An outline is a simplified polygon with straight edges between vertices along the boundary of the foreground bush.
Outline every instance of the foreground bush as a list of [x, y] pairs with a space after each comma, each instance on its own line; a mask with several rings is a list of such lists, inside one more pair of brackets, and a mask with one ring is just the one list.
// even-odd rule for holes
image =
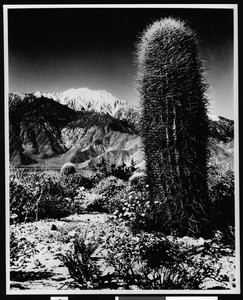
[[223, 175], [218, 173], [216, 169], [212, 169], [210, 173], [212, 179], [210, 183], [210, 197], [211, 201], [210, 205], [211, 217], [213, 223], [216, 229], [222, 231], [226, 238], [229, 242], [231, 240], [233, 244], [235, 239], [234, 235], [235, 219], [235, 196], [234, 173], [229, 170]]
[[89, 211], [96, 211], [101, 212], [112, 213], [114, 210], [113, 205], [114, 207], [114, 202], [119, 202], [120, 194], [121, 192], [125, 190], [127, 186], [126, 182], [118, 178], [113, 176], [109, 176], [109, 177], [102, 179], [92, 190], [91, 188], [91, 192], [97, 195], [96, 197], [92, 197], [92, 195], [87, 195], [88, 197], [86, 198], [94, 198], [94, 201], [89, 205], [88, 210]]
[[37, 251], [35, 248], [36, 247], [35, 243], [28, 241], [26, 238], [17, 236], [13, 229], [11, 229], [10, 234], [10, 265], [11, 269], [19, 269], [25, 264], [28, 259], [34, 255]]
[[[115, 228], [100, 228], [98, 237], [94, 232], [89, 232], [90, 238], [83, 239], [77, 238], [74, 243], [74, 249], [69, 251], [62, 256], [62, 260], [69, 270], [70, 274], [77, 286], [81, 289], [100, 289], [104, 288], [113, 289], [177, 289], [200, 289], [205, 279], [209, 277], [214, 279], [215, 286], [223, 280], [219, 274], [221, 266], [215, 267], [224, 251], [223, 248], [219, 250], [218, 246], [212, 241], [206, 241], [198, 245], [188, 244], [184, 244], [178, 240], [165, 238], [164, 235], [141, 233], [134, 236], [127, 230], [122, 231]], [[105, 272], [105, 268], [109, 268], [109, 272]]]
[[85, 240], [85, 234], [80, 237], [75, 239], [74, 244], [74, 252], [69, 251], [64, 255], [60, 253], [59, 257], [63, 262], [68, 269], [71, 277], [75, 280], [76, 285], [78, 285], [80, 289], [94, 289], [99, 287], [99, 280], [100, 272], [96, 264], [92, 260], [92, 256], [97, 248], [99, 244], [95, 241], [87, 243], [86, 238]]

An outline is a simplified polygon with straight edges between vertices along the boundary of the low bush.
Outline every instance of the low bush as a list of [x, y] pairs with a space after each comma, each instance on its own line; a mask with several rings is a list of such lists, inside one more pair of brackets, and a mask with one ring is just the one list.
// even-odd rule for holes
[[125, 190], [127, 186], [126, 182], [120, 179], [113, 176], [109, 176], [109, 177], [103, 179], [91, 190], [93, 194], [94, 193], [99, 195], [90, 207], [90, 209], [97, 211], [102, 212], [112, 213], [114, 211], [113, 206], [114, 202], [119, 202], [119, 195]]
[[93, 188], [93, 192], [104, 196], [107, 198], [109, 198], [113, 196], [123, 189], [127, 186], [125, 182], [124, 181], [113, 176], [109, 176], [109, 177], [103, 179]]
[[10, 206], [10, 223], [17, 223], [29, 220], [30, 219], [29, 215], [37, 200], [34, 194], [28, 189], [24, 183], [18, 181], [12, 180], [10, 180], [9, 188]]
[[11, 269], [19, 269], [26, 263], [28, 259], [34, 255], [37, 252], [35, 243], [28, 241], [26, 238], [22, 237], [18, 237], [14, 231], [13, 228], [10, 232], [10, 265]]
[[60, 176], [60, 184], [67, 189], [68, 188], [76, 192], [77, 194], [77, 189], [81, 188], [79, 187], [83, 187], [86, 189], [90, 189], [94, 186], [96, 181], [95, 178], [90, 178], [86, 177], [79, 173], [77, 173], [67, 176]]
[[149, 200], [148, 194], [147, 187], [146, 185], [142, 190], [138, 190], [133, 188], [128, 188], [119, 195], [119, 199], [115, 198], [110, 202], [113, 207], [113, 218], [120, 220], [126, 220], [129, 224], [133, 230], [137, 231], [138, 230], [154, 230], [154, 225], [151, 221], [151, 216], [153, 213], [152, 209], [154, 204]]
[[[94, 240], [81, 241], [82, 246], [78, 246], [80, 242], [77, 238], [74, 243], [74, 251], [68, 255], [64, 255], [63, 263], [68, 267], [71, 276], [81, 289], [97, 288], [128, 289], [134, 288], [141, 289], [200, 289], [201, 285], [206, 278], [211, 277], [216, 281], [220, 281], [219, 271], [221, 267], [215, 268], [213, 267], [218, 261], [221, 256], [219, 249], [214, 245], [212, 241], [206, 241], [200, 245], [188, 245], [176, 240], [170, 240], [162, 235], [157, 234], [141, 233], [133, 235], [128, 230], [120, 231], [115, 228], [108, 230], [104, 228], [105, 235], [100, 228], [99, 237]], [[87, 255], [87, 248], [96, 249], [97, 241], [99, 245], [99, 250], [100, 256], [92, 251]], [[93, 275], [84, 276], [84, 272], [88, 267]], [[86, 266], [83, 265], [83, 258], [86, 257]], [[87, 276], [89, 279], [89, 285], [87, 285]], [[105, 270], [109, 267], [109, 273]]]
[[124, 162], [121, 164], [117, 166], [115, 164], [111, 164], [103, 157], [100, 162], [94, 163], [96, 162], [91, 162], [90, 164], [90, 168], [98, 174], [99, 174], [100, 178], [100, 179], [105, 178], [110, 176], [114, 176], [127, 182], [129, 178], [133, 173], [136, 169], [133, 160], [131, 160], [131, 162], [129, 166], [124, 163]]
[[91, 211], [103, 212], [107, 212], [105, 208], [104, 201], [104, 197], [101, 195], [96, 194], [91, 191], [91, 193], [87, 190], [86, 190], [82, 187], [78, 189], [78, 194], [74, 199], [76, 206], [76, 213], [93, 212]]
[[92, 256], [97, 248], [99, 244], [94, 240], [91, 242], [87, 241], [85, 235], [75, 239], [73, 246], [73, 251], [69, 251], [64, 254], [59, 254], [59, 257], [64, 264], [68, 269], [71, 277], [74, 279], [75, 285], [82, 289], [93, 289], [98, 288], [100, 276], [101, 274], [98, 267], [94, 261], [92, 260]]
[[235, 225], [235, 203], [234, 180], [234, 174], [232, 171], [228, 171], [223, 175], [217, 173], [215, 174], [216, 171], [214, 169], [214, 175], [215, 173], [214, 179], [211, 183], [209, 191], [210, 191], [211, 206], [210, 208], [212, 221], [218, 230], [220, 230], [230, 239], [234, 240], [234, 236], [233, 229]]

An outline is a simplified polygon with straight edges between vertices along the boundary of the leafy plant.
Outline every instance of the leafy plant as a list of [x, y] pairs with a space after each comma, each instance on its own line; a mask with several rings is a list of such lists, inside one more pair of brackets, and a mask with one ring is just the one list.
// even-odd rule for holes
[[231, 244], [234, 244], [235, 240], [234, 232], [235, 220], [235, 195], [234, 188], [235, 190], [234, 181], [234, 175], [233, 171], [229, 170], [224, 174], [218, 174], [216, 169], [213, 173], [213, 181], [210, 186], [210, 192], [211, 204], [210, 206], [211, 212], [210, 216], [217, 229], [222, 231], [225, 236], [227, 242], [231, 241]]
[[205, 94], [207, 86], [204, 79], [202, 61], [200, 57], [198, 39], [196, 33], [187, 26], [185, 22], [171, 18], [165, 18], [150, 25], [143, 33], [137, 47], [138, 79], [138, 87], [141, 97], [141, 105], [142, 109], [140, 121], [141, 127], [140, 133], [142, 139], [145, 156], [150, 198], [159, 205], [154, 205], [154, 222], [164, 233], [182, 235], [198, 236], [212, 234], [206, 210], [208, 202], [207, 173], [208, 145], [208, 130], [207, 101]]
[[135, 170], [136, 169], [133, 160], [131, 160], [131, 162], [129, 166], [124, 163], [124, 160], [121, 165], [116, 166], [115, 164], [110, 164], [110, 162], [104, 157], [103, 156], [99, 163], [90, 162], [90, 168], [98, 174], [99, 174], [100, 178], [105, 178], [110, 176], [114, 176], [120, 179], [127, 181], [132, 174]]
[[10, 174], [10, 181], [9, 185], [10, 191], [9, 195], [10, 197], [10, 212], [11, 222], [14, 223], [30, 221], [48, 218], [61, 218], [80, 211], [79, 203], [74, 199], [78, 194], [78, 190], [83, 185], [88, 186], [92, 186], [92, 181], [86, 178], [81, 175], [75, 174], [63, 177], [58, 174], [47, 174], [43, 172], [33, 173], [35, 174], [26, 173], [22, 173], [20, 177], [17, 171], [16, 173]]
[[35, 248], [35, 243], [28, 241], [26, 238], [22, 237], [19, 238], [14, 231], [15, 230], [11, 230], [10, 233], [10, 265], [11, 269], [19, 269], [26, 263], [28, 259], [34, 255], [37, 251]]
[[135, 172], [129, 179], [129, 181], [130, 185], [136, 189], [140, 190], [144, 189], [147, 183], [147, 175], [143, 172], [139, 171], [141, 172]]
[[76, 284], [82, 289], [96, 289], [99, 285], [99, 279], [100, 273], [99, 269], [96, 265], [96, 263], [92, 260], [92, 256], [98, 247], [98, 243], [95, 241], [90, 242], [86, 240], [86, 235], [85, 235], [75, 239], [74, 244], [74, 250], [70, 251], [65, 254], [59, 254], [59, 258], [63, 261], [64, 265], [68, 268], [70, 275], [74, 280]]

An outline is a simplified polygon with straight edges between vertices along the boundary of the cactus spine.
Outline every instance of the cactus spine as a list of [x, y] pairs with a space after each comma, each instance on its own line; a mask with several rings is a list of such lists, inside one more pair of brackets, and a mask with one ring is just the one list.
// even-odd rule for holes
[[180, 235], [186, 234], [195, 236], [203, 233], [203, 230], [207, 216], [205, 209], [208, 197], [207, 188], [207, 148], [208, 132], [207, 101], [205, 94], [207, 87], [203, 75], [202, 61], [200, 55], [198, 40], [196, 33], [192, 30], [182, 21], [170, 18], [166, 18], [154, 23], [145, 30], [137, 46], [138, 87], [141, 97], [141, 104], [142, 110], [140, 122], [141, 128], [141, 136], [144, 148], [149, 187], [149, 195], [154, 204], [153, 221], [164, 231], [168, 233], [174, 232]]

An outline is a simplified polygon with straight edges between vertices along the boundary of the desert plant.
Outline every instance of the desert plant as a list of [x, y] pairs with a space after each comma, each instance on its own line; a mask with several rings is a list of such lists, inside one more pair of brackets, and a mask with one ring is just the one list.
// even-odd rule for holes
[[221, 175], [215, 172], [214, 173], [214, 179], [210, 186], [209, 190], [211, 202], [210, 206], [211, 210], [211, 214], [210, 215], [215, 225], [218, 230], [222, 231], [226, 243], [230, 242], [233, 246], [235, 242], [234, 230], [235, 222], [235, 204], [234, 181], [234, 173], [229, 169], [225, 174]]
[[200, 56], [198, 39], [196, 33], [187, 26], [185, 22], [171, 18], [166, 18], [154, 23], [145, 30], [137, 46], [138, 82], [138, 87], [141, 97], [141, 105], [142, 109], [140, 121], [140, 132], [144, 149], [148, 179], [150, 198], [159, 205], [154, 205], [154, 223], [160, 226], [165, 233], [175, 233], [179, 235], [197, 235], [210, 233], [206, 210], [208, 198], [207, 179], [207, 166], [208, 152], [207, 147], [208, 135], [207, 101], [205, 94], [207, 87], [203, 74], [203, 68]]
[[66, 163], [62, 166], [61, 171], [61, 172], [63, 175], [67, 175], [74, 174], [76, 172], [76, 168], [75, 168], [74, 164], [70, 163]]
[[70, 275], [74, 280], [76, 284], [81, 289], [88, 289], [97, 288], [99, 285], [100, 271], [96, 264], [92, 259], [92, 256], [97, 249], [99, 245], [94, 239], [92, 242], [87, 240], [86, 237], [87, 233], [77, 238], [75, 238], [74, 243], [74, 250], [68, 252], [64, 254], [59, 254], [59, 258], [63, 261], [64, 265], [68, 268]]
[[124, 191], [125, 191], [127, 185], [126, 182], [118, 178], [113, 176], [109, 176], [109, 177], [102, 179], [92, 190], [92, 192], [99, 195], [99, 197], [96, 197], [95, 201], [88, 208], [96, 211], [111, 213], [114, 211], [114, 202], [119, 202], [120, 196], [118, 195]]
[[59, 218], [67, 216], [75, 212], [78, 208], [76, 204], [73, 200], [78, 193], [78, 189], [69, 185], [69, 181], [66, 182], [60, 179], [60, 174], [46, 174], [43, 172], [39, 172], [34, 174], [23, 173], [19, 177], [15, 174], [14, 176], [10, 176], [9, 188], [10, 206], [10, 214], [11, 222], [14, 223], [24, 222], [47, 218]]
[[113, 196], [121, 190], [125, 188], [126, 186], [125, 182], [122, 180], [114, 176], [110, 176], [108, 177], [103, 179], [95, 186], [93, 190], [95, 193], [109, 197]]
[[28, 259], [38, 252], [35, 248], [36, 246], [34, 242], [29, 241], [24, 237], [18, 237], [18, 236], [14, 229], [11, 228], [10, 235], [10, 265], [11, 269], [19, 269], [26, 263]]
[[136, 170], [134, 161], [132, 159], [130, 165], [126, 165], [124, 161], [119, 165], [111, 164], [105, 157], [101, 157], [103, 158], [98, 162], [91, 161], [89, 164], [90, 168], [94, 171], [95, 171], [98, 178], [101, 179], [111, 176], [114, 176], [122, 180], [123, 180], [127, 181], [134, 171]]
[[78, 190], [80, 187], [84, 187], [86, 189], [91, 189], [93, 186], [95, 182], [96, 181], [92, 178], [89, 178], [84, 176], [80, 173], [76, 172], [75, 174], [71, 174], [68, 176], [60, 176], [59, 180], [61, 185], [67, 190], [68, 189], [70, 189], [70, 193], [74, 193], [73, 192]]
[[141, 172], [136, 172], [129, 178], [129, 182], [131, 186], [136, 188], [140, 190], [144, 188], [146, 186], [147, 180], [147, 175], [143, 172], [139, 171]]

